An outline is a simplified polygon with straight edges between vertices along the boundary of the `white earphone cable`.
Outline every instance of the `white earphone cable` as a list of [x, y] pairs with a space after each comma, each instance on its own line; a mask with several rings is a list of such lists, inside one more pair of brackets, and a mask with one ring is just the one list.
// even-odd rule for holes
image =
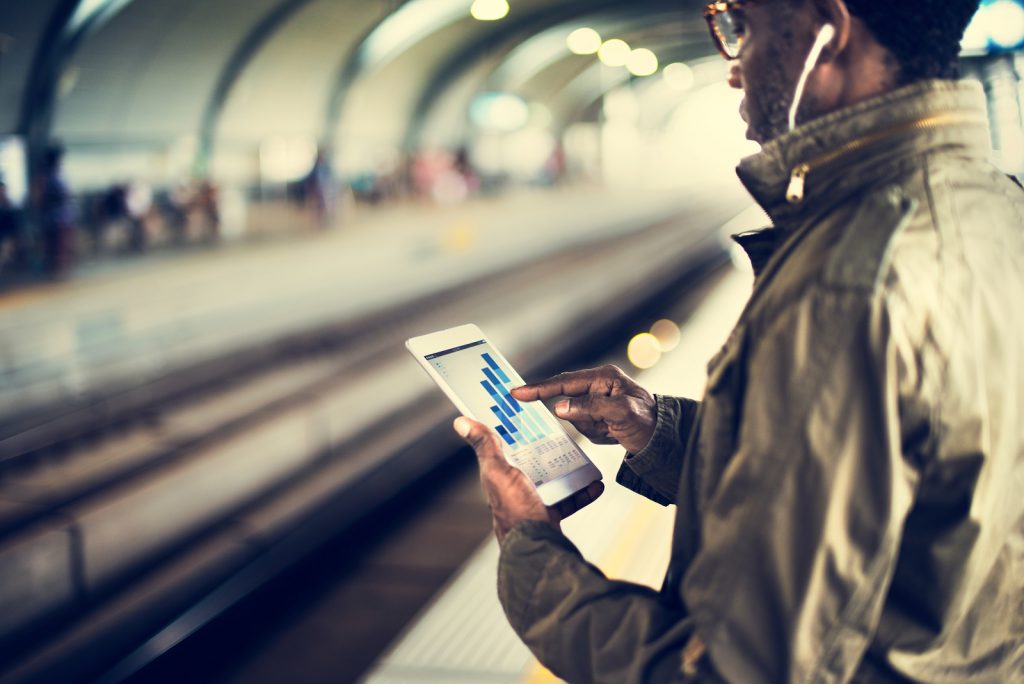
[[804, 69], [799, 79], [789, 114], [789, 130], [793, 130], [796, 126], [796, 120], [797, 114], [809, 76], [816, 66], [825, 47], [835, 36], [835, 28], [830, 24], [826, 23], [821, 28], [804, 65]]

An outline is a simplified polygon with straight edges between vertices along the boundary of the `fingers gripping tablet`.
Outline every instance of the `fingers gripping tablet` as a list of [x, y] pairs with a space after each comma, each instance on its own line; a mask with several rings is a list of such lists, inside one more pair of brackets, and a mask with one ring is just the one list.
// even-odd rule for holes
[[539, 402], [520, 402], [511, 396], [510, 390], [525, 383], [476, 325], [465, 325], [407, 340], [406, 346], [420, 364], [462, 413], [490, 426], [500, 437], [506, 458], [532, 480], [545, 504], [551, 505], [573, 495], [601, 478], [601, 474], [545, 406]]

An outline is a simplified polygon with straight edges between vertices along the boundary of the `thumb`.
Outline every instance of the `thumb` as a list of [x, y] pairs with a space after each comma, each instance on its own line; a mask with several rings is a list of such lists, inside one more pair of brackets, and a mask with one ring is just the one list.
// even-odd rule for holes
[[453, 426], [458, 435], [468, 443], [475, 451], [481, 466], [491, 466], [510, 467], [506, 460], [498, 437], [492, 430], [482, 423], [473, 420], [464, 416], [455, 419]]

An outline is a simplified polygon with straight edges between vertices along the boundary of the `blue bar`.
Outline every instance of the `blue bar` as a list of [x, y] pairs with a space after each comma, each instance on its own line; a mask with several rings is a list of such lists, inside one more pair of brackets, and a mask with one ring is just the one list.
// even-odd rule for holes
[[510, 418], [516, 415], [515, 411], [510, 408], [503, 399], [501, 395], [486, 381], [481, 381], [481, 384], [496, 403], [504, 412]]
[[510, 395], [506, 388], [502, 387], [502, 395], [506, 402], [510, 404], [514, 410], [518, 413], [522, 411], [522, 407], [516, 399]]
[[499, 425], [495, 427], [497, 432], [510, 446], [515, 446], [515, 440], [502, 425]]
[[519, 413], [522, 409], [520, 405], [510, 394], [506, 385], [508, 381], [506, 379], [504, 384], [497, 379], [491, 369], [483, 367], [482, 371], [488, 378], [496, 389], [497, 388], [505, 402], [513, 408], [516, 413]]
[[527, 411], [519, 415], [521, 418], [524, 424], [529, 426], [531, 431], [540, 437], [545, 436], [546, 430], [542, 429], [543, 423], [538, 424], [535, 416], [531, 415], [532, 411]]
[[520, 429], [523, 436], [531, 443], [537, 440], [538, 436], [535, 432], [530, 424], [523, 420], [523, 414], [520, 414], [514, 418], [513, 421]]
[[531, 407], [532, 415], [535, 421], [546, 427], [550, 430], [553, 429], [557, 430], [561, 428], [557, 418], [550, 414], [542, 412], [538, 409]]
[[[493, 361], [489, 356], [485, 354], [485, 360], [493, 367], [480, 369], [491, 382], [493, 386], [499, 390], [503, 399], [517, 413], [522, 412], [522, 406], [509, 394], [507, 385], [511, 383], [507, 376]], [[495, 373], [501, 376], [501, 380], [499, 380]]]
[[549, 420], [545, 420], [542, 412], [536, 409], [531, 409], [530, 417], [537, 425], [541, 434], [546, 436], [552, 432], [552, 426]]
[[508, 377], [488, 353], [483, 353], [482, 357], [486, 362], [496, 373], [503, 383], [509, 383], [511, 382]]
[[518, 430], [497, 406], [490, 407], [493, 412], [511, 435], [517, 434]]
[[481, 370], [494, 387], [498, 388], [502, 388], [502, 384], [501, 382], [490, 368], [486, 367], [481, 369]]

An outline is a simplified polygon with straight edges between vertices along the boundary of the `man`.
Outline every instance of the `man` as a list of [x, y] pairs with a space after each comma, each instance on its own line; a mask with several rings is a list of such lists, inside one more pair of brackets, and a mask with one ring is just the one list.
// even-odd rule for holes
[[0, 273], [2, 273], [9, 262], [13, 261], [20, 247], [20, 215], [10, 199], [6, 183], [0, 179]]
[[[989, 164], [989, 140], [981, 88], [951, 81], [960, 39], [977, 0], [751, 0], [714, 3], [707, 12], [722, 53], [736, 61], [730, 81], [745, 91], [744, 117], [763, 152], [740, 163], [739, 176], [773, 219], [774, 228], [739, 238], [755, 263], [756, 281], [750, 302], [725, 346], [712, 362], [702, 402], [652, 396], [614, 367], [566, 374], [514, 392], [523, 401], [566, 395], [555, 411], [597, 442], [619, 442], [628, 452], [617, 481], [656, 500], [678, 505], [671, 563], [661, 592], [607, 579], [558, 531], [558, 520], [599, 495], [599, 485], [554, 509], [545, 509], [525, 477], [502, 459], [499, 441], [481, 424], [459, 417], [454, 428], [476, 449], [501, 548], [499, 594], [511, 624], [544, 664], [570, 682], [728, 681], [732, 682], [839, 681], [1024, 682], [1024, 281], [1024, 192]], [[799, 126], [789, 132], [791, 109]], [[803, 98], [794, 96], [806, 75]]]
[[41, 170], [32, 184], [32, 203], [42, 236], [45, 268], [50, 275], [59, 278], [67, 278], [74, 263], [75, 251], [77, 211], [74, 199], [62, 172], [63, 146], [53, 145], [46, 150]]

